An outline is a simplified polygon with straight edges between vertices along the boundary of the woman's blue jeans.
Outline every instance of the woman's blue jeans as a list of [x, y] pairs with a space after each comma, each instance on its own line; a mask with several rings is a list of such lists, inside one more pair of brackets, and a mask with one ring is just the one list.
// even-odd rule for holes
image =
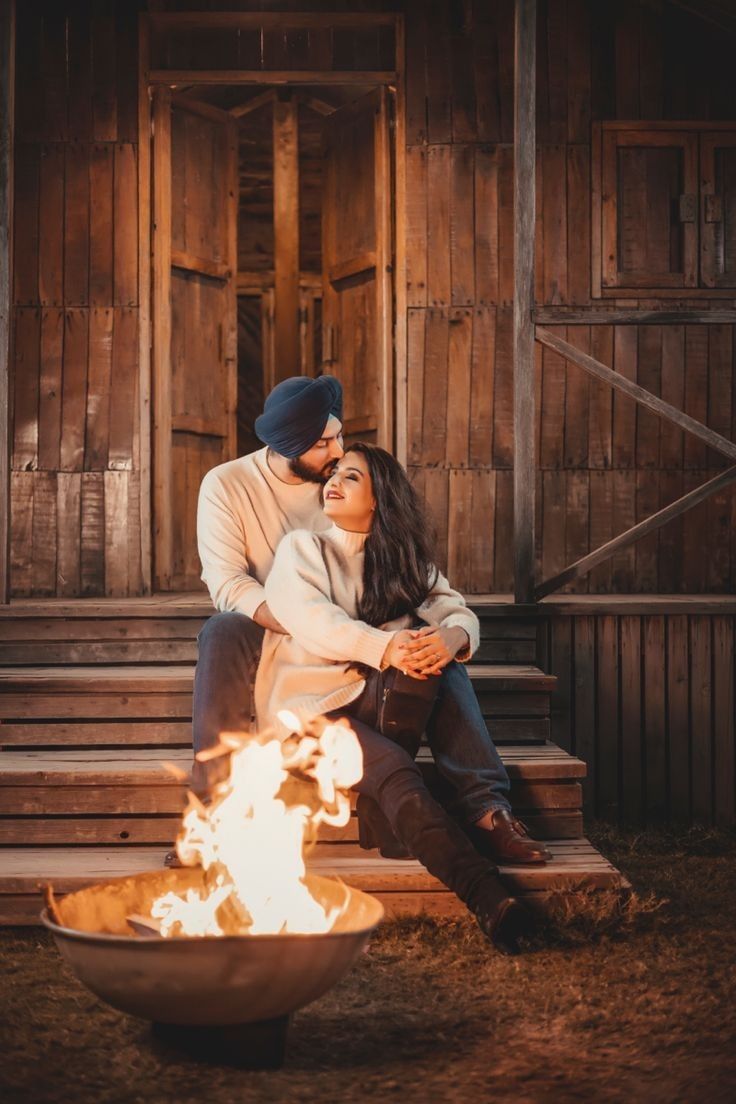
[[[510, 780], [486, 727], [466, 667], [453, 661], [442, 671], [436, 700], [426, 726], [426, 737], [432, 751], [442, 787], [438, 796], [448, 812], [462, 823], [472, 823], [494, 808], [509, 809]], [[198, 636], [199, 654], [195, 677], [193, 704], [193, 739], [195, 753], [217, 744], [220, 731], [241, 731], [250, 727], [252, 688], [264, 630], [243, 614], [228, 612], [211, 616]], [[405, 749], [378, 730], [377, 704], [363, 695], [345, 711], [361, 722], [358, 733], [364, 755], [364, 782], [356, 788], [372, 795], [381, 791], [385, 800], [389, 791], [415, 785], [418, 768]], [[216, 759], [207, 764], [196, 763], [193, 782], [196, 790], [203, 790], [214, 782], [223, 761]]]

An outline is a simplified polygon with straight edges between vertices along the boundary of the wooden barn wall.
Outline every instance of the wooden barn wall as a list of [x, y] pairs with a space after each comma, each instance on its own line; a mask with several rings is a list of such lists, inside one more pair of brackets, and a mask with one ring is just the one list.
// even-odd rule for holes
[[[409, 3], [407, 10], [408, 458], [416, 482], [432, 504], [440, 535], [442, 557], [455, 584], [470, 592], [512, 591], [512, 574], [513, 10], [513, 0], [438, 3]], [[608, 119], [733, 119], [736, 100], [732, 38], [702, 20], [659, 0], [538, 0], [536, 301], [538, 306], [733, 308], [735, 299], [591, 299], [591, 122]], [[547, 577], [703, 481], [723, 465], [705, 447], [597, 383], [552, 352], [537, 347], [537, 560], [539, 576]], [[559, 327], [557, 333], [727, 436], [736, 437], [733, 334], [730, 326], [646, 327]], [[568, 590], [600, 592], [691, 592], [732, 590], [736, 580], [736, 495], [731, 488], [601, 566]]]
[[553, 701], [552, 740], [585, 760], [589, 769], [583, 784], [585, 814], [613, 822], [642, 826], [665, 821], [730, 826], [736, 821], [736, 761], [734, 636], [736, 624], [733, 607], [710, 611], [706, 603], [690, 599], [686, 608], [663, 610], [654, 599], [638, 603], [638, 612], [617, 612], [614, 604], [599, 612], [581, 605], [566, 615], [555, 614], [541, 627], [539, 662], [559, 679]]
[[14, 338], [14, 416], [12, 442], [11, 575], [12, 595], [61, 596], [133, 595], [141, 593], [138, 382], [137, 15], [135, 2], [96, 0], [92, 3], [29, 0], [17, 4], [17, 64], [15, 182]]

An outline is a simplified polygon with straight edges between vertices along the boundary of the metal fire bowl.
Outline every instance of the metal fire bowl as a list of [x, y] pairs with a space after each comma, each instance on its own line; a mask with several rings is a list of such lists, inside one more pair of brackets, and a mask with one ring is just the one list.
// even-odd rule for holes
[[317, 999], [339, 980], [355, 960], [385, 912], [379, 900], [330, 878], [308, 875], [306, 881], [313, 895], [326, 906], [340, 904], [348, 893], [348, 906], [330, 933], [311, 935], [294, 934], [164, 938], [160, 936], [135, 936], [126, 920], [129, 915], [149, 915], [150, 903], [167, 890], [183, 891], [202, 884], [202, 870], [183, 867], [112, 880], [69, 894], [55, 904], [60, 923], [55, 923], [44, 909], [41, 920], [53, 934], [59, 950], [83, 984], [104, 1001], [123, 1012], [168, 1025], [227, 1025], [252, 1023], [286, 1015]]

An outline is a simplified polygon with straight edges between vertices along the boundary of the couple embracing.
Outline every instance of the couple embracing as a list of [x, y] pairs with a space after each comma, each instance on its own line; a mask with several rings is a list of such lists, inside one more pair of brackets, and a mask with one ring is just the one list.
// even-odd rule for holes
[[[254, 714], [258, 730], [274, 725], [278, 711], [289, 708], [305, 724], [318, 715], [347, 718], [362, 747], [365, 773], [356, 788], [361, 844], [390, 857], [415, 857], [470, 908], [487, 938], [503, 953], [519, 953], [518, 938], [532, 929], [528, 911], [499, 881], [497, 863], [544, 863], [552, 856], [510, 812], [508, 776], [487, 730], [465, 667], [479, 643], [478, 619], [435, 566], [424, 510], [401, 465], [385, 450], [361, 443], [342, 448], [342, 386], [334, 377], [285, 379], [269, 395], [254, 428], [264, 448], [212, 469], [201, 482], [197, 526], [202, 575], [217, 610], [201, 630], [192, 706], [195, 753], [216, 745], [221, 731], [248, 730]], [[442, 789], [436, 798], [428, 790], [414, 758], [425, 734], [433, 753]], [[195, 764], [195, 787], [204, 792], [213, 784], [220, 760]]]

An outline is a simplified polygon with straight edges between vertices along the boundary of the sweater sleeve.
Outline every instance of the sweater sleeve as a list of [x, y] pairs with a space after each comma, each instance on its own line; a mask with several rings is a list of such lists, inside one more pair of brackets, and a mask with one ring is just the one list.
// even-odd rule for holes
[[266, 600], [272, 613], [296, 641], [311, 654], [333, 661], [351, 661], [363, 663], [380, 670], [384, 652], [394, 634], [371, 626], [352, 617], [332, 600], [331, 586], [319, 539], [315, 534], [304, 530], [295, 530], [285, 535], [278, 546], [272, 568], [265, 585]]
[[478, 618], [468, 607], [462, 595], [451, 587], [447, 579], [442, 573], [438, 571], [435, 583], [426, 600], [416, 611], [417, 616], [429, 624], [447, 628], [457, 626], [463, 628], [468, 635], [469, 645], [455, 657], [461, 661], [469, 660], [480, 644], [480, 630]]
[[197, 530], [198, 550], [202, 568], [201, 578], [207, 586], [215, 608], [220, 611], [236, 611], [251, 617], [265, 600], [264, 589], [249, 571], [246, 535], [241, 522], [232, 508], [221, 480], [213, 470], [204, 476], [199, 492], [197, 516]]

